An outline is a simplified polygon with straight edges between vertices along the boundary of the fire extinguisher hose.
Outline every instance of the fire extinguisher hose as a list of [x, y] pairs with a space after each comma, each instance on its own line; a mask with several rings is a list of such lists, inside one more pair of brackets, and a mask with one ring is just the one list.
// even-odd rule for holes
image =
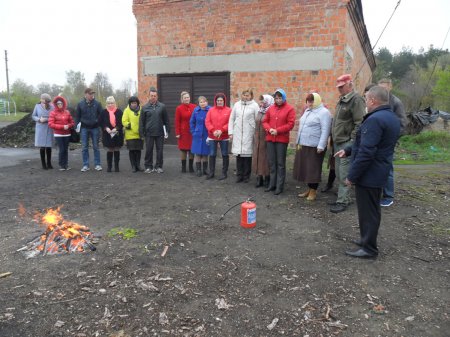
[[237, 206], [240, 205], [245, 202], [254, 201], [254, 196], [252, 196], [248, 197], [245, 201], [241, 202], [240, 202], [234, 205], [227, 209], [227, 211], [222, 214], [219, 220], [219, 221], [223, 220], [223, 219], [228, 212]]

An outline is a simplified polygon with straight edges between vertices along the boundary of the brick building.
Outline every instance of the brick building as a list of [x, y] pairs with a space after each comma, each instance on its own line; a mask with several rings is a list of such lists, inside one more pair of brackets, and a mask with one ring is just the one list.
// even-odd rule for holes
[[319, 93], [332, 111], [339, 95], [335, 87], [336, 78], [343, 73], [353, 73], [357, 91], [361, 92], [370, 81], [375, 62], [363, 18], [361, 0], [173, 0], [133, 0], [133, 11], [137, 20], [138, 72], [139, 96], [146, 101], [149, 86], [157, 86], [160, 100], [167, 104], [173, 124], [175, 107], [179, 102], [179, 92], [187, 89], [193, 97], [206, 96], [211, 100], [216, 92], [223, 91], [231, 98], [231, 104], [236, 101], [243, 88], [252, 87], [256, 95], [273, 92], [278, 87], [285, 89], [289, 103], [301, 109], [306, 95], [312, 89]]

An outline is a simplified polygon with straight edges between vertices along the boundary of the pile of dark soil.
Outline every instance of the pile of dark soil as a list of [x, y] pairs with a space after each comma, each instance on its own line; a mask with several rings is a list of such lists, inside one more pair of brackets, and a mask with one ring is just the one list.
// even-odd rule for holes
[[34, 147], [34, 136], [35, 122], [31, 119], [31, 113], [25, 116], [17, 122], [0, 129], [0, 147]]

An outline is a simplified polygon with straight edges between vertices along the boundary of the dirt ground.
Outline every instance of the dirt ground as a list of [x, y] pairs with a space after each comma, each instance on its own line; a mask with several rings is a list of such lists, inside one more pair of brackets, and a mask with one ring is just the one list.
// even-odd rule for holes
[[[352, 205], [346, 212], [336, 215], [329, 212], [326, 202], [334, 197], [333, 193], [320, 193], [315, 203], [309, 203], [296, 197], [300, 190], [289, 175], [285, 192], [278, 197], [254, 187], [254, 180], [247, 184], [235, 184], [232, 170], [226, 181], [207, 181], [192, 174], [181, 174], [177, 148], [165, 146], [165, 174], [131, 173], [126, 150], [122, 151], [121, 173], [80, 172], [81, 158], [79, 149], [70, 152], [69, 165], [74, 169], [64, 172], [39, 169], [38, 151], [34, 159], [1, 169], [0, 273], [13, 273], [0, 279], [0, 337], [79, 336], [382, 336], [449, 336], [450, 326], [449, 266], [450, 220], [450, 165], [396, 167], [396, 200], [392, 207], [384, 209], [379, 240], [380, 256], [375, 260], [360, 260], [344, 256], [345, 249], [356, 248], [349, 242], [358, 236], [356, 206]], [[20, 218], [17, 211], [19, 202], [31, 213], [60, 205], [66, 218], [88, 226], [100, 238], [95, 252], [26, 258], [18, 249], [44, 231], [30, 217]], [[240, 208], [235, 208], [220, 222], [220, 217], [229, 207], [253, 195], [257, 204], [257, 227], [247, 230], [240, 226]], [[116, 227], [132, 228], [138, 231], [137, 236], [129, 240], [106, 235]], [[161, 256], [165, 246], [169, 246], [165, 256]]]

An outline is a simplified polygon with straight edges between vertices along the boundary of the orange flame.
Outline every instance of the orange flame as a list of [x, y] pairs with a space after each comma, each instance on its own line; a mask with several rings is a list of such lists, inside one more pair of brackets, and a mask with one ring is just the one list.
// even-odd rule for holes
[[[43, 253], [56, 253], [60, 251], [84, 251], [84, 247], [87, 242], [87, 238], [93, 236], [88, 227], [65, 219], [64, 218], [60, 211], [63, 206], [59, 206], [55, 208], [49, 208], [43, 213], [36, 212], [33, 219], [40, 224], [46, 226], [46, 232], [40, 236], [40, 241], [36, 248], [37, 250], [46, 251]], [[21, 205], [19, 207], [19, 212], [25, 212], [25, 208]]]

